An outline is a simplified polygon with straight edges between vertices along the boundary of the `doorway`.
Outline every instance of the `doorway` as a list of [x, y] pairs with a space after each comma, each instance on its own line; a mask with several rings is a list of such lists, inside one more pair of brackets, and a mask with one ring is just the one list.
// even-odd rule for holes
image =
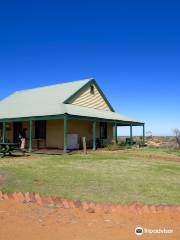
[[107, 123], [105, 122], [100, 122], [100, 147], [104, 147], [107, 143]]
[[14, 122], [13, 125], [13, 141], [14, 143], [18, 143], [19, 141], [19, 135], [22, 131], [22, 122]]
[[107, 139], [107, 123], [105, 122], [100, 122], [100, 139], [102, 140]]

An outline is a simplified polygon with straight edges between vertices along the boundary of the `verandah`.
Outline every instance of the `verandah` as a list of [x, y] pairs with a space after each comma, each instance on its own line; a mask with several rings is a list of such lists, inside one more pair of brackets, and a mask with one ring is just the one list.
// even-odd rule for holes
[[6, 123], [15, 122], [23, 122], [25, 121], [29, 123], [28, 132], [29, 130], [29, 140], [28, 149], [30, 153], [32, 150], [32, 139], [33, 125], [33, 121], [44, 120], [59, 120], [59, 119], [63, 120], [64, 125], [63, 130], [64, 132], [63, 137], [64, 143], [63, 145], [64, 153], [66, 153], [68, 149], [68, 137], [67, 139], [68, 133], [68, 120], [74, 119], [75, 120], [84, 120], [84, 121], [88, 120], [92, 122], [92, 146], [93, 150], [96, 150], [96, 129], [97, 123], [102, 122], [108, 122], [113, 124], [113, 137], [114, 143], [117, 143], [118, 139], [117, 138], [117, 129], [118, 127], [129, 126], [130, 128], [130, 143], [133, 144], [133, 131], [132, 133], [133, 126], [141, 126], [143, 127], [143, 131], [142, 135], [143, 137], [143, 141], [144, 143], [145, 133], [145, 124], [143, 123], [134, 122], [120, 121], [110, 120], [97, 118], [93, 118], [80, 116], [74, 116], [66, 114], [62, 115], [49, 116], [33, 117], [25, 118], [5, 119], [1, 119], [0, 121], [2, 124], [2, 142], [5, 143], [6, 139]]

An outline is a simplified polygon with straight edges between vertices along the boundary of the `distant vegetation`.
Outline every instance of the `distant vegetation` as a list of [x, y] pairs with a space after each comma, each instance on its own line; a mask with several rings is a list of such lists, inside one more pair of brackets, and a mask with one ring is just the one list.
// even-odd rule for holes
[[[150, 135], [145, 137], [145, 145], [148, 147], [162, 148], [173, 149], [180, 149], [180, 130], [176, 129], [175, 128], [174, 132], [176, 136], [152, 136]], [[129, 143], [128, 145], [128, 141], [129, 137], [123, 136], [119, 136], [118, 139], [118, 144], [113, 145], [113, 144], [108, 145], [107, 148], [110, 150], [122, 149], [126, 149], [131, 147]], [[134, 148], [138, 148], [142, 146], [143, 141], [142, 137], [134, 136], [133, 139], [133, 143], [132, 147]]]

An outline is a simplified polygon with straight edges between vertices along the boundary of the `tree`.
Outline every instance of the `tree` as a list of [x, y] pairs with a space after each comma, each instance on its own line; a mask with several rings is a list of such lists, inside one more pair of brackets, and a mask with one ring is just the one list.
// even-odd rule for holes
[[177, 143], [180, 149], [180, 129], [177, 129], [177, 128], [172, 131], [174, 132], [176, 139]]

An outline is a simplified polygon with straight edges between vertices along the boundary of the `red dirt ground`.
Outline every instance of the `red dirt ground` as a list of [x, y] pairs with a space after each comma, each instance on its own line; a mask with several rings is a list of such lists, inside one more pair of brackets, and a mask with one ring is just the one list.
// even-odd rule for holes
[[[0, 240], [76, 240], [118, 240], [145, 239], [180, 240], [180, 212], [174, 210], [173, 208], [166, 211], [159, 211], [155, 213], [138, 212], [127, 210], [117, 213], [99, 213], [101, 212], [90, 213], [81, 209], [73, 209], [51, 208], [40, 206], [36, 204], [28, 203], [24, 204], [13, 201], [0, 201]], [[137, 226], [152, 229], [173, 229], [173, 234], [153, 234], [147, 233], [141, 236], [136, 236], [134, 231]]]

